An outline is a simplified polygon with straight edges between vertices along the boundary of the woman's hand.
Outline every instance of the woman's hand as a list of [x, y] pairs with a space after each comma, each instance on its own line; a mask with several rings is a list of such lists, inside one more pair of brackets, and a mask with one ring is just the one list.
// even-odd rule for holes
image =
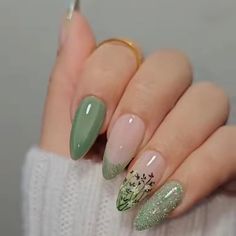
[[203, 82], [192, 85], [192, 72], [190, 63], [185, 55], [175, 50], [163, 50], [154, 53], [146, 58], [138, 69], [136, 57], [133, 51], [121, 43], [106, 43], [95, 49], [95, 42], [90, 29], [84, 18], [74, 11], [72, 19], [64, 24], [60, 39], [60, 47], [53, 72], [50, 80], [44, 115], [40, 145], [43, 149], [76, 159], [83, 157], [93, 145], [95, 140], [99, 134], [107, 134], [107, 143], [103, 160], [103, 174], [106, 179], [111, 179], [123, 171], [128, 165], [128, 173], [121, 187], [117, 200], [117, 209], [123, 211], [133, 207], [142, 200], [151, 195], [150, 199], [139, 212], [134, 224], [138, 230], [143, 230], [161, 222], [169, 215], [176, 216], [186, 211], [217, 188], [235, 177], [236, 173], [236, 127], [225, 126], [229, 111], [228, 99], [223, 90], [210, 82]]

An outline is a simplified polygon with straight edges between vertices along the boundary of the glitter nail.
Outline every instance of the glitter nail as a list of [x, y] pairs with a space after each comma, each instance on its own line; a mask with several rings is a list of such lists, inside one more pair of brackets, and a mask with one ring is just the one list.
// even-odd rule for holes
[[175, 181], [170, 181], [161, 187], [161, 189], [154, 194], [144, 205], [139, 212], [135, 220], [134, 225], [136, 229], [140, 231], [143, 230], [147, 229], [155, 225], [158, 225], [163, 222], [166, 218], [181, 202], [183, 198], [184, 192], [182, 185], [179, 182]]

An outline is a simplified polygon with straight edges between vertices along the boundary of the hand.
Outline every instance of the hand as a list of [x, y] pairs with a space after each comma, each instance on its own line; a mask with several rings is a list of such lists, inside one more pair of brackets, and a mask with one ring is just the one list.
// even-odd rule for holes
[[49, 83], [48, 96], [46, 102], [41, 136], [40, 147], [46, 150], [77, 159], [83, 157], [91, 147], [99, 134], [107, 134], [108, 139], [103, 160], [103, 174], [106, 179], [114, 178], [128, 166], [128, 173], [121, 187], [117, 202], [118, 210], [123, 211], [133, 207], [143, 199], [151, 195], [150, 199], [139, 212], [135, 222], [136, 228], [141, 231], [163, 221], [168, 216], [175, 217], [186, 211], [217, 188], [235, 177], [236, 173], [236, 127], [224, 126], [229, 113], [228, 99], [223, 90], [210, 82], [203, 82], [192, 85], [192, 72], [190, 62], [184, 54], [175, 50], [162, 50], [147, 57], [139, 69], [135, 55], [130, 48], [118, 43], [106, 43], [95, 50], [95, 42], [90, 29], [84, 18], [74, 11], [72, 19], [64, 24], [60, 39], [60, 47], [53, 72]]

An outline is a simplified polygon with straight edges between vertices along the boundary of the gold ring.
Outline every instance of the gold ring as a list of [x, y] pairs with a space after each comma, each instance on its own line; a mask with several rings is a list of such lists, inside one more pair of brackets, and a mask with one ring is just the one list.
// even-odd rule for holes
[[98, 48], [103, 45], [103, 44], [112, 42], [122, 44], [127, 47], [133, 51], [135, 55], [138, 68], [139, 68], [142, 63], [143, 59], [142, 53], [139, 47], [132, 41], [126, 39], [112, 38], [110, 39], [108, 39], [101, 42], [97, 45], [97, 49]]

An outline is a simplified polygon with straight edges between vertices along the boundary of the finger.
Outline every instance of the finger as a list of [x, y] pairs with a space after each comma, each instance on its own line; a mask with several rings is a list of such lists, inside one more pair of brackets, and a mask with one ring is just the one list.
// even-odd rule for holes
[[70, 145], [71, 157], [76, 160], [84, 156], [94, 143], [99, 133], [103, 133], [106, 129], [112, 115], [127, 84], [137, 69], [137, 63], [135, 54], [131, 49], [120, 42], [110, 42], [102, 45], [96, 50], [92, 54], [88, 59], [78, 80], [78, 84], [72, 105], [72, 114], [73, 124], [71, 134]]
[[191, 83], [192, 74], [191, 71], [191, 67], [186, 56], [179, 52], [172, 50], [164, 50], [150, 56], [143, 64], [139, 70], [132, 79], [126, 89], [124, 94], [121, 99], [109, 126], [109, 130], [108, 141], [105, 152], [103, 166], [103, 174], [106, 179], [111, 179], [124, 170], [139, 148], [145, 144], [166, 115], [174, 105], [181, 95]]
[[95, 42], [90, 28], [85, 18], [75, 11], [71, 20], [67, 22], [67, 36], [60, 53], [57, 58], [49, 83], [47, 99], [45, 105], [43, 122], [40, 141], [40, 147], [46, 150], [58, 153], [64, 156], [69, 156], [69, 134], [71, 127], [70, 112], [69, 108], [71, 103], [75, 88], [74, 89], [75, 80], [85, 60], [94, 48]]
[[[235, 144], [236, 136], [236, 127], [225, 127], [219, 128], [207, 141], [187, 158], [177, 170], [167, 183], [163, 185], [161, 189], [152, 196], [150, 200], [146, 203], [140, 211], [135, 221], [136, 229], [141, 230], [146, 229], [160, 223], [172, 212], [172, 217], [180, 214], [186, 211], [221, 185], [231, 179], [236, 177], [236, 148]], [[178, 207], [173, 213], [173, 211], [178, 205]]]
[[[209, 83], [203, 82], [189, 88], [163, 122], [152, 137], [149, 143], [144, 148], [131, 165], [130, 171], [133, 172], [128, 174], [127, 179], [122, 186], [118, 197], [117, 204], [118, 209], [125, 210], [132, 207], [165, 182], [168, 177], [173, 174], [178, 167], [185, 159], [192, 152], [198, 147], [220, 126], [224, 123], [228, 115], [228, 100], [223, 91], [217, 87]], [[126, 189], [129, 188], [130, 182], [135, 182], [135, 188], [132, 190], [137, 192], [128, 203], [122, 200], [126, 198]], [[137, 176], [145, 176], [147, 179], [142, 180], [140, 185], [140, 180], [134, 181]]]

